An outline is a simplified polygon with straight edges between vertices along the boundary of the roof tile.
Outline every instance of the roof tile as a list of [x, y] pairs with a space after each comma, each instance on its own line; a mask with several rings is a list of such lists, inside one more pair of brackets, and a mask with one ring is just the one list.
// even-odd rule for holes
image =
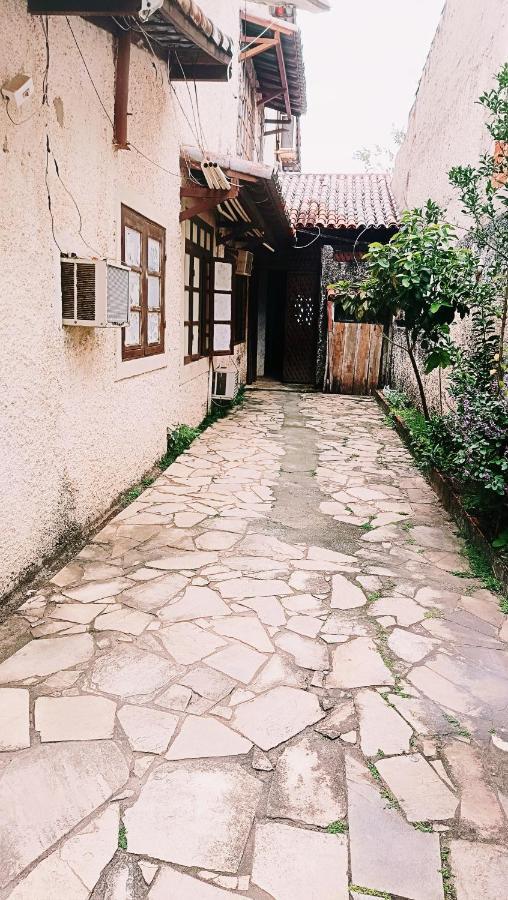
[[390, 185], [390, 176], [386, 174], [316, 174], [286, 173], [279, 175], [279, 183], [287, 214], [293, 229], [317, 226], [328, 229], [379, 227], [391, 228], [399, 223], [399, 212]]

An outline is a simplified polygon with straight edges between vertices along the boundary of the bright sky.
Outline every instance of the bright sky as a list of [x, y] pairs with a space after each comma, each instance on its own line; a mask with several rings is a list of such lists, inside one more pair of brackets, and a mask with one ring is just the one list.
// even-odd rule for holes
[[308, 112], [302, 120], [302, 171], [307, 172], [344, 172], [363, 171], [362, 163], [354, 159], [352, 154], [364, 146], [391, 146], [393, 127], [405, 129], [409, 113], [428, 51], [438, 23], [444, 0], [343, 0], [332, 0], [333, 10], [327, 13], [313, 14], [300, 11], [298, 17], [303, 39], [307, 86]]

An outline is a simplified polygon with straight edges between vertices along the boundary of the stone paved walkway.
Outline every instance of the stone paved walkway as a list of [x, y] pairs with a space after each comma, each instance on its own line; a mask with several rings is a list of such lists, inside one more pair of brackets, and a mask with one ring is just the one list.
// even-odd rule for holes
[[374, 892], [409, 900], [461, 900], [501, 900], [508, 895], [508, 629], [495, 598], [473, 581], [451, 574], [466, 568], [453, 527], [373, 400], [277, 392], [250, 393], [245, 406], [207, 431], [156, 483], [101, 531], [50, 583], [29, 598], [3, 628], [3, 661], [0, 670], [0, 897], [15, 900], [228, 900], [242, 896], [260, 900], [356, 900]]

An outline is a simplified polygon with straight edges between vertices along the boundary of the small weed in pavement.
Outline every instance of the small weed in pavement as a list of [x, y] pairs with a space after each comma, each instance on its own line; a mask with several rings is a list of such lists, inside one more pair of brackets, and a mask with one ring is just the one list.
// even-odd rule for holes
[[346, 822], [341, 820], [337, 820], [329, 824], [325, 829], [327, 833], [332, 834], [345, 834], [348, 830], [348, 826]]
[[383, 900], [392, 900], [391, 895], [385, 892], [379, 891], [375, 889], [368, 888], [358, 885], [352, 884], [349, 888], [350, 892], [356, 892], [365, 895], [380, 898]]
[[469, 738], [471, 735], [469, 731], [463, 726], [461, 724], [459, 720], [453, 716], [445, 713], [444, 716], [451, 726], [455, 729], [455, 733], [458, 735]]
[[434, 607], [427, 610], [424, 614], [424, 619], [444, 618], [444, 613], [437, 608]]
[[452, 870], [449, 861], [449, 848], [445, 846], [441, 846], [441, 867], [440, 872], [442, 876], [445, 900], [456, 900], [456, 894]]
[[127, 833], [125, 825], [122, 823], [119, 828], [118, 837], [118, 848], [123, 850], [127, 850]]
[[418, 822], [412, 822], [413, 826], [416, 830], [427, 833], [433, 833], [433, 823], [426, 821], [420, 821]]

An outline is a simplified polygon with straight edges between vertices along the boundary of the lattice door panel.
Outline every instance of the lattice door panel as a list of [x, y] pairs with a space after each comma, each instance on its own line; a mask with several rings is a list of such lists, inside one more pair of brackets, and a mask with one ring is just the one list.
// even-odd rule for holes
[[285, 325], [285, 344], [283, 378], [285, 382], [304, 384], [314, 384], [316, 379], [316, 368], [318, 321], [318, 293], [315, 273], [299, 273], [289, 272], [287, 279], [287, 295]]

